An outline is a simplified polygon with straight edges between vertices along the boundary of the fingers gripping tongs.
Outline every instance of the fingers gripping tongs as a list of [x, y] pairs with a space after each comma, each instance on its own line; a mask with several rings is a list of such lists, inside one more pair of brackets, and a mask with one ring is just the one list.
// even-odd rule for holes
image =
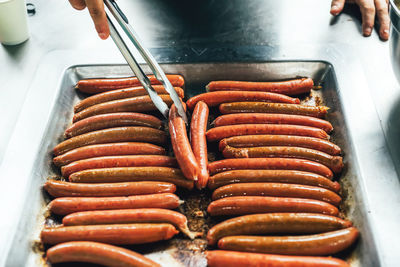
[[[178, 95], [158, 63], [156, 61], [150, 53], [142, 44], [138, 36], [129, 23], [127, 18], [114, 0], [104, 0], [105, 5], [127, 35], [148, 65], [155, 77], [164, 87], [170, 96], [178, 111], [178, 114], [182, 117], [186, 124], [188, 123], [187, 117], [183, 106]], [[107, 15], [110, 31], [110, 35], [129, 65], [132, 70], [142, 85], [149, 95], [152, 101], [159, 111], [163, 114], [165, 118], [168, 118], [169, 109], [167, 105], [157, 93], [151, 85], [150, 81], [132, 54], [108, 15]]]

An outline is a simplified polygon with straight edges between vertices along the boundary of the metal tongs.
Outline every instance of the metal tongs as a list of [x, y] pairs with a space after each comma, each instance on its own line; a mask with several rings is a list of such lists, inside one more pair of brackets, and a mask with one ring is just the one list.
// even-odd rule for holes
[[[186, 113], [178, 95], [158, 63], [156, 61], [150, 53], [142, 44], [137, 34], [133, 29], [125, 15], [114, 0], [104, 0], [105, 5], [109, 10], [124, 31], [127, 35], [148, 65], [157, 80], [160, 81], [170, 96], [178, 111], [178, 114], [182, 117], [186, 124], [188, 123]], [[107, 15], [110, 31], [110, 35], [138, 79], [149, 95], [152, 101], [159, 111], [163, 114], [165, 118], [168, 118], [169, 110], [167, 105], [157, 93], [151, 85], [150, 81], [134, 57], [111, 20], [107, 13]]]

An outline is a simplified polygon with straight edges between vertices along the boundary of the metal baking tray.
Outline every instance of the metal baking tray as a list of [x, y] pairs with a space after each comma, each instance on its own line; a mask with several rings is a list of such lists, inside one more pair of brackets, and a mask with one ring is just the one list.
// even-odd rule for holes
[[[342, 104], [342, 95], [335, 74], [335, 69], [329, 62], [321, 61], [281, 61], [283, 62], [227, 63], [161, 64], [166, 73], [175, 73], [183, 75], [185, 79], [185, 98], [204, 92], [206, 84], [212, 80], [220, 80], [224, 79], [257, 81], [274, 80], [282, 80], [305, 76], [313, 78], [316, 84], [322, 85], [322, 89], [314, 92], [314, 96], [320, 98], [324, 104], [330, 108], [327, 118], [334, 126], [332, 140], [342, 148], [345, 162], [345, 168], [340, 176], [339, 181], [342, 187], [343, 204], [341, 209], [344, 217], [352, 221], [361, 233], [361, 237], [352, 248], [338, 256], [350, 262], [352, 266], [380, 266], [380, 259], [375, 242], [366, 204], [365, 195], [362, 190], [358, 190], [363, 181], [354, 147], [349, 134], [347, 121]], [[104, 77], [122, 77], [129, 76], [131, 72], [126, 65], [81, 65], [68, 67], [64, 73], [58, 87], [54, 84], [55, 98], [47, 100], [54, 103], [44, 129], [41, 135], [40, 144], [36, 152], [34, 163], [30, 171], [26, 193], [19, 196], [23, 199], [23, 211], [20, 215], [16, 230], [12, 237], [4, 266], [41, 266], [46, 265], [43, 256], [42, 246], [38, 241], [39, 233], [45, 222], [48, 215], [46, 209], [49, 198], [41, 187], [48, 178], [59, 174], [58, 170], [52, 164], [52, 148], [63, 139], [63, 133], [65, 129], [71, 122], [74, 104], [84, 97], [72, 88], [78, 80], [87, 78]], [[154, 244], [129, 247], [166, 266], [206, 266], [206, 262], [203, 252], [207, 247], [205, 239], [198, 239], [191, 241], [180, 234], [171, 240]], [[183, 190], [177, 193], [186, 203], [179, 209], [189, 217], [189, 227], [193, 230], [202, 230], [206, 232], [209, 226], [216, 223], [204, 212], [204, 216], [200, 216], [198, 211], [205, 211], [209, 200], [209, 193], [196, 191], [189, 194]]]

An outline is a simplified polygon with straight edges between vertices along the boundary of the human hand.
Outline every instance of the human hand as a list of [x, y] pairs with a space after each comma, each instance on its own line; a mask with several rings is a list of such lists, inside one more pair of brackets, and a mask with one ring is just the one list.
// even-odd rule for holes
[[108, 22], [106, 17], [106, 13], [105, 13], [103, 0], [69, 0], [69, 1], [72, 6], [73, 7], [78, 10], [82, 10], [86, 8], [87, 7], [89, 11], [91, 17], [94, 23], [96, 30], [98, 34], [101, 39], [107, 39], [109, 35], [109, 31]]
[[330, 13], [335, 16], [339, 14], [343, 9], [345, 3], [354, 3], [358, 5], [360, 9], [362, 16], [362, 31], [364, 36], [369, 36], [371, 35], [375, 20], [375, 15], [380, 23], [379, 36], [384, 40], [388, 40], [389, 36], [389, 30], [390, 22], [388, 12], [388, 0], [332, 0]]

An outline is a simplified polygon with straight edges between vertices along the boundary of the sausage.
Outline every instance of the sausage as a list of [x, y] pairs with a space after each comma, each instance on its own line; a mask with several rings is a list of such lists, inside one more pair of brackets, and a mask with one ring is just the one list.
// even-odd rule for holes
[[112, 224], [148, 223], [170, 223], [176, 227], [193, 240], [198, 234], [190, 231], [187, 225], [187, 218], [182, 214], [175, 211], [164, 209], [147, 208], [149, 209], [130, 209], [122, 210], [90, 211], [78, 212], [70, 214], [64, 217], [62, 221], [64, 226], [85, 225]]
[[258, 113], [238, 113], [234, 114], [230, 114], [222, 115], [216, 118], [212, 124], [216, 127], [229, 125], [244, 124], [281, 124], [300, 125], [314, 127], [319, 128], [330, 134], [333, 129], [331, 123], [325, 120], [313, 117], [308, 116], [284, 114]]
[[285, 135], [306, 136], [318, 138], [323, 139], [330, 139], [326, 132], [321, 129], [313, 127], [305, 126], [294, 125], [278, 124], [241, 124], [239, 125], [232, 125], [216, 127], [211, 129], [207, 131], [206, 135], [209, 142], [218, 141], [224, 138], [227, 138], [235, 136], [250, 135]]
[[337, 230], [345, 228], [351, 227], [352, 223], [333, 216], [309, 213], [268, 213], [262, 214], [247, 215], [233, 218], [222, 222], [216, 225], [209, 230], [207, 235], [208, 245], [215, 245], [219, 239], [227, 236], [250, 235], [302, 234], [314, 234]]
[[269, 82], [260, 82], [238, 81], [213, 81], [209, 83], [206, 87], [208, 91], [222, 91], [220, 90], [228, 91], [232, 91], [236, 90], [243, 91], [256, 91], [271, 92], [283, 94], [288, 95], [296, 95], [305, 93], [309, 93], [315, 84], [311, 78], [300, 78], [302, 79], [297, 79], [285, 81]]
[[275, 197], [251, 196], [238, 196], [234, 197], [229, 197], [216, 200], [210, 203], [206, 211], [212, 216], [226, 216], [241, 215], [261, 213], [290, 212], [295, 212], [318, 213], [335, 216], [338, 216], [338, 209], [334, 206], [328, 203], [321, 201], [310, 199], [295, 198]]
[[207, 126], [209, 111], [208, 106], [204, 102], [200, 101], [196, 104], [193, 112], [190, 127], [191, 144], [192, 150], [200, 168], [200, 170], [196, 184], [199, 189], [201, 189], [207, 186], [209, 175], [207, 166], [208, 164], [207, 146], [206, 135]]
[[106, 244], [96, 242], [80, 241], [71, 241], [73, 242], [68, 242], [57, 245], [47, 250], [46, 256], [47, 260], [52, 264], [68, 262], [81, 262], [97, 264], [112, 267], [162, 267], [159, 264], [131, 250]]
[[234, 102], [232, 103], [225, 103], [220, 105], [219, 109], [222, 114], [239, 113], [272, 113], [287, 114], [308, 116], [322, 118], [326, 115], [329, 108], [325, 106], [312, 106], [297, 104], [274, 103], [258, 102]]
[[243, 136], [235, 136], [227, 138], [221, 140], [219, 144], [219, 150], [222, 151], [227, 145], [238, 148], [245, 147], [275, 146], [291, 146], [308, 148], [320, 151], [332, 155], [339, 155], [341, 151], [340, 147], [331, 142], [327, 140], [312, 137], [300, 136], [278, 135], [245, 135]]
[[282, 158], [240, 158], [236, 159], [228, 159], [211, 162], [208, 166], [210, 174], [213, 175], [220, 172], [232, 170], [248, 169], [279, 170], [294, 170], [310, 172], [318, 174], [328, 178], [332, 178], [333, 174], [331, 170], [327, 167], [319, 163], [307, 160], [302, 159]]
[[296, 267], [302, 266], [313, 267], [351, 267], [345, 261], [330, 257], [293, 256], [265, 254], [230, 251], [217, 250], [215, 251], [206, 251], [207, 263], [209, 267], [235, 267], [239, 266], [244, 267]]
[[203, 101], [210, 107], [218, 106], [219, 104], [232, 102], [249, 101], [271, 102], [276, 103], [282, 103], [299, 104], [300, 102], [299, 98], [294, 98], [284, 95], [275, 93], [265, 92], [236, 91], [220, 91], [216, 92], [209, 92], [197, 95], [190, 98], [186, 103], [189, 109], [193, 110], [195, 106], [199, 101]]
[[229, 184], [242, 183], [280, 183], [297, 184], [321, 187], [337, 193], [340, 189], [340, 186], [338, 182], [334, 182], [323, 176], [314, 173], [294, 170], [234, 170], [222, 172], [210, 177], [208, 187], [212, 190]]
[[198, 163], [194, 155], [188, 139], [185, 122], [183, 120], [179, 115], [176, 107], [173, 104], [170, 109], [169, 116], [169, 130], [171, 138], [171, 141], [174, 153], [180, 167], [185, 177], [188, 179], [196, 181], [198, 178], [200, 172], [200, 168]]
[[[128, 77], [126, 78], [114, 78], [108, 79], [110, 78], [102, 79], [86, 79], [78, 81], [75, 88], [82, 92], [90, 94], [95, 94], [117, 89], [126, 88], [130, 87], [141, 86], [141, 84], [136, 77]], [[184, 84], [184, 80], [182, 76], [178, 75], [166, 75], [168, 80], [171, 82], [172, 86], [182, 87]], [[152, 75], [148, 75], [148, 79], [149, 78], [152, 85], [157, 85], [162, 84]]]
[[125, 142], [146, 142], [158, 144], [162, 144], [166, 142], [166, 133], [160, 130], [147, 127], [116, 127], [118, 128], [113, 128], [96, 131], [80, 135], [64, 141], [59, 144], [54, 148], [53, 152], [55, 156], [58, 156], [76, 148], [89, 145], [106, 143]]
[[96, 184], [72, 183], [63, 181], [49, 180], [44, 184], [44, 188], [51, 196], [56, 197], [107, 197], [120, 196], [141, 195], [163, 193], [173, 193], [177, 190], [174, 184], [162, 182], [150, 182], [146, 181], [138, 182], [110, 183]]
[[180, 204], [180, 200], [176, 195], [169, 193], [141, 195], [118, 197], [62, 197], [54, 199], [49, 203], [48, 207], [51, 212], [58, 215], [66, 215], [72, 213], [81, 211], [100, 210], [125, 209], [144, 208], [161, 208], [172, 209], [177, 208]]
[[102, 225], [94, 225], [58, 227], [44, 228], [41, 233], [41, 241], [46, 244], [57, 244], [72, 241], [88, 241], [101, 242], [111, 244], [125, 245], [149, 243], [164, 240], [168, 240], [179, 232], [170, 224], [166, 224], [124, 224]]
[[116, 167], [177, 167], [176, 159], [168, 156], [160, 155], [129, 155], [125, 156], [113, 156], [99, 157], [80, 160], [71, 163], [62, 167], [61, 170], [62, 175], [67, 178], [73, 173], [84, 170], [91, 169], [109, 168]]
[[86, 133], [98, 130], [110, 128], [126, 126], [143, 126], [158, 129], [162, 129], [162, 121], [154, 116], [140, 113], [128, 112], [123, 113], [117, 113], [103, 114], [90, 117], [79, 121], [73, 124], [65, 130], [65, 134], [66, 138], [69, 138]]
[[81, 147], [74, 149], [54, 158], [53, 159], [53, 163], [57, 166], [63, 166], [75, 161], [91, 158], [97, 157], [110, 156], [133, 155], [165, 155], [165, 149], [159, 146], [148, 143], [138, 142], [124, 142], [120, 143], [97, 144]]
[[[74, 112], [76, 113], [81, 111], [91, 106], [102, 103], [115, 100], [120, 99], [130, 98], [139, 96], [148, 95], [147, 91], [141, 86], [121, 89], [109, 91], [91, 96], [84, 99], [74, 106]], [[169, 94], [162, 85], [152, 85], [153, 89], [159, 94]], [[178, 87], [173, 87], [177, 93], [179, 97], [184, 98], [184, 92], [182, 88]]]
[[166, 167], [121, 167], [119, 168], [114, 168], [94, 169], [77, 172], [70, 175], [69, 179], [71, 182], [86, 183], [110, 183], [123, 182], [146, 181], [160, 181], [175, 184], [176, 186], [185, 188], [191, 190], [194, 185], [193, 181], [186, 179], [183, 175], [182, 171], [178, 169]]
[[212, 199], [214, 200], [227, 197], [238, 196], [264, 196], [287, 197], [302, 198], [313, 199], [327, 202], [333, 205], [338, 206], [341, 201], [341, 197], [337, 194], [327, 189], [319, 187], [306, 185], [296, 184], [274, 183], [237, 183], [220, 187], [214, 191], [212, 195]]
[[[83, 110], [77, 113], [73, 117], [73, 121], [74, 123], [83, 119], [93, 116], [97, 115], [110, 113], [129, 112], [145, 112], [156, 111], [157, 109], [151, 99], [149, 95], [140, 96], [131, 98], [120, 99], [98, 104], [94, 105]], [[169, 106], [173, 103], [169, 95], [159, 95], [163, 101]]]
[[218, 247], [222, 249], [251, 252], [268, 253], [291, 255], [307, 255], [314, 256], [329, 255], [337, 253], [347, 248], [355, 242], [358, 236], [358, 230], [352, 226], [348, 228], [329, 232], [320, 234], [299, 236], [235, 236], [225, 237], [219, 240]]
[[309, 160], [317, 162], [322, 164], [328, 167], [335, 173], [340, 173], [344, 166], [341, 156], [332, 156], [320, 151], [307, 148], [298, 147], [282, 146], [267, 146], [259, 147], [241, 148], [237, 148], [226, 146], [223, 151], [223, 156], [226, 158], [271, 158], [275, 157], [288, 158], [296, 158]]

